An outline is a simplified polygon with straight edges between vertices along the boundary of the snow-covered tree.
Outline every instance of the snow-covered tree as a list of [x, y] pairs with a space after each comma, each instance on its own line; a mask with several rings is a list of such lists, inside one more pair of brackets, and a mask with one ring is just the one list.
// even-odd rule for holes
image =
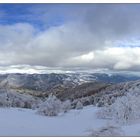
[[14, 98], [16, 99], [12, 99], [12, 101], [10, 102], [12, 102], [11, 106], [13, 107], [17, 107], [24, 108], [25, 104], [23, 100], [18, 98]]
[[51, 94], [52, 95], [48, 95], [50, 96], [46, 99], [46, 101], [42, 103], [39, 107], [37, 112], [40, 114], [47, 116], [57, 116], [59, 112], [60, 113], [62, 110], [62, 102], [57, 98], [55, 97], [57, 96], [55, 96]]
[[80, 102], [84, 105], [82, 106], [86, 106], [91, 104], [90, 97], [89, 95], [88, 97], [86, 97], [80, 98]]
[[11, 106], [11, 102], [7, 96], [6, 92], [5, 94], [1, 93], [3, 94], [0, 94], [0, 107], [7, 107]]
[[82, 105], [81, 101], [78, 101], [76, 105], [76, 109], [83, 109], [83, 103]]
[[102, 108], [97, 114], [98, 117], [103, 118], [108, 118], [113, 119], [118, 122], [121, 123], [127, 123], [134, 120], [139, 119], [140, 119], [140, 95], [135, 96], [137, 95], [130, 93], [125, 96], [119, 97], [116, 99], [115, 103], [112, 104], [112, 105]]
[[62, 107], [63, 111], [66, 112], [72, 108], [70, 100], [67, 100], [63, 102]]
[[33, 108], [32, 107], [36, 102], [36, 100], [32, 97], [34, 96], [29, 95], [21, 94], [17, 92], [8, 92], [7, 95], [7, 97], [10, 102], [10, 106], [13, 107], [29, 108]]

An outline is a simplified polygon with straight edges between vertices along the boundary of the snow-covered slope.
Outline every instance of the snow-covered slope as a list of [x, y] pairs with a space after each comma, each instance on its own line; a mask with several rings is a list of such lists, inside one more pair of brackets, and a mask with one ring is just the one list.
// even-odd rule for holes
[[97, 108], [92, 106], [88, 106], [82, 110], [71, 110], [71, 111], [67, 113], [61, 114], [58, 116], [54, 117], [50, 117], [42, 116], [40, 115], [35, 113], [36, 111], [28, 109], [8, 108], [0, 108], [0, 136], [83, 136], [87, 135], [89, 130], [94, 128], [98, 128], [103, 126], [106, 124], [106, 120], [101, 120], [96, 118], [95, 112], [97, 111]]
[[[0, 108], [0, 136], [140, 136], [140, 122], [138, 122], [134, 124], [122, 126], [118, 126], [117, 124], [112, 124], [106, 119], [98, 119], [96, 114], [99, 109], [98, 107], [88, 106], [80, 110], [72, 110], [67, 113], [61, 114], [57, 116], [53, 117], [42, 116], [38, 114], [37, 115], [35, 110], [26, 109], [12, 108]], [[115, 128], [115, 131], [111, 130]]]

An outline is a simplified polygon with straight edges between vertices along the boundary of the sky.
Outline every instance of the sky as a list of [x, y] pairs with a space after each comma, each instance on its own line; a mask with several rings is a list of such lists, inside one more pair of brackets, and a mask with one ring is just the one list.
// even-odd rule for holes
[[140, 71], [140, 4], [62, 4], [0, 4], [0, 69], [20, 68], [21, 70], [25, 66], [32, 68], [38, 67], [42, 68], [70, 70], [84, 69], [88, 70], [103, 69], [118, 71]]

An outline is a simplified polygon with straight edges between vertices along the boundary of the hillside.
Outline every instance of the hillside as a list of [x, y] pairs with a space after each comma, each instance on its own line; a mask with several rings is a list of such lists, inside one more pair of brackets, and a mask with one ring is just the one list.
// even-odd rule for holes
[[[11, 107], [12, 106], [33, 108], [31, 104], [35, 104], [43, 101], [51, 94], [55, 95], [57, 97], [62, 101], [71, 100], [74, 108], [79, 100], [85, 105], [89, 105], [92, 104], [102, 106], [105, 104], [106, 100], [108, 101], [108, 104], [112, 104], [114, 102], [116, 97], [125, 95], [128, 91], [129, 92], [134, 89], [139, 91], [140, 89], [140, 82], [139, 80], [123, 82], [115, 83], [105, 82], [98, 80], [97, 81], [97, 77], [103, 77], [108, 74], [98, 74], [98, 76], [94, 72], [94, 74], [44, 74], [8, 74], [0, 75], [0, 99], [3, 103], [3, 101], [7, 102], [7, 100], [10, 100]], [[130, 77], [135, 79], [136, 77], [123, 75], [125, 76], [122, 76], [122, 81], [124, 80], [123, 77]], [[22, 104], [18, 102], [22, 100]], [[112, 78], [109, 74], [108, 77]], [[112, 75], [113, 78], [116, 75]], [[95, 79], [95, 75], [97, 76]], [[138, 75], [137, 79], [139, 79]]]
[[99, 108], [91, 106], [88, 106], [81, 110], [72, 110], [65, 114], [60, 114], [57, 116], [53, 117], [41, 116], [37, 114], [36, 114], [34, 110], [27, 109], [13, 108], [0, 108], [1, 119], [0, 120], [0, 136], [140, 136], [139, 132], [140, 124], [139, 122], [133, 124], [127, 125], [119, 125], [115, 123], [111, 123], [108, 119], [98, 119], [96, 113], [98, 112]]
[[[42, 75], [34, 75], [16, 74], [12, 75], [2, 75], [0, 85], [0, 112], [1, 116], [0, 123], [1, 124], [0, 131], [0, 136], [139, 136], [140, 118], [139, 104], [140, 94], [140, 80], [131, 81], [116, 83], [110, 83], [98, 81], [94, 79], [93, 81], [75, 82], [71, 82], [69, 78], [68, 79], [62, 75], [53, 74], [44, 76]], [[36, 86], [41, 88], [35, 89]], [[135, 128], [135, 131], [131, 130]], [[43, 90], [44, 86], [46, 89]], [[45, 86], [46, 82], [47, 83], [46, 87]]]

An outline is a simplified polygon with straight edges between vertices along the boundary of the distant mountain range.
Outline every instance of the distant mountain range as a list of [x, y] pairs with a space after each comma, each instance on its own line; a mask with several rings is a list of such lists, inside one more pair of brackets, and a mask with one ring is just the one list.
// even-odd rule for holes
[[12, 96], [12, 99], [17, 98], [21, 98], [25, 99], [28, 98], [31, 100], [39, 101], [41, 100], [45, 100], [45, 98], [49, 96], [48, 95], [52, 93], [62, 100], [62, 101], [65, 100], [69, 99], [76, 102], [77, 99], [77, 101], [82, 98], [83, 100], [83, 104], [86, 105], [91, 104], [95, 104], [101, 102], [100, 106], [101, 105], [104, 104], [104, 100], [105, 99], [101, 100], [105, 95], [109, 96], [109, 101], [110, 99], [112, 100], [108, 102], [113, 102], [114, 99], [112, 97], [120, 96], [125, 95], [128, 91], [132, 91], [132, 93], [134, 88], [136, 92], [136, 87], [140, 92], [140, 76], [135, 74], [123, 73], [89, 73], [85, 72], [83, 73], [69, 73], [59, 74], [55, 73], [47, 74], [21, 74], [17, 73], [9, 74], [1, 74], [0, 77], [0, 96], [7, 96], [5, 97], [6, 99], [8, 95], [8, 98]]
[[126, 73], [128, 74], [121, 74], [117, 73], [112, 74], [100, 73], [74, 73], [58, 74], [54, 73], [48, 74], [20, 74], [16, 73], [14, 74], [1, 74], [0, 77], [0, 86], [1, 88], [5, 87], [10, 88], [25, 88], [33, 90], [45, 91], [55, 87], [59, 85], [62, 85], [67, 87], [74, 86], [84, 83], [89, 82], [93, 82], [98, 81], [96, 82], [111, 83], [115, 83], [126, 82], [131, 81], [140, 80], [140, 76]]
[[52, 93], [63, 90], [69, 88], [73, 88], [79, 85], [82, 85], [86, 83], [91, 83], [98, 82], [99, 84], [103, 83], [108, 85], [109, 84], [124, 82], [139, 80], [140, 80], [140, 76], [139, 75], [129, 74], [120, 74], [116, 73], [112, 74], [100, 73], [72, 73], [58, 74], [54, 73], [48, 74], [20, 74], [16, 73], [14, 74], [1, 74], [0, 77], [0, 88], [3, 89], [13, 89], [17, 91], [23, 92], [23, 91], [31, 94], [35, 94], [40, 95], [40, 93], [48, 94], [52, 92]]

